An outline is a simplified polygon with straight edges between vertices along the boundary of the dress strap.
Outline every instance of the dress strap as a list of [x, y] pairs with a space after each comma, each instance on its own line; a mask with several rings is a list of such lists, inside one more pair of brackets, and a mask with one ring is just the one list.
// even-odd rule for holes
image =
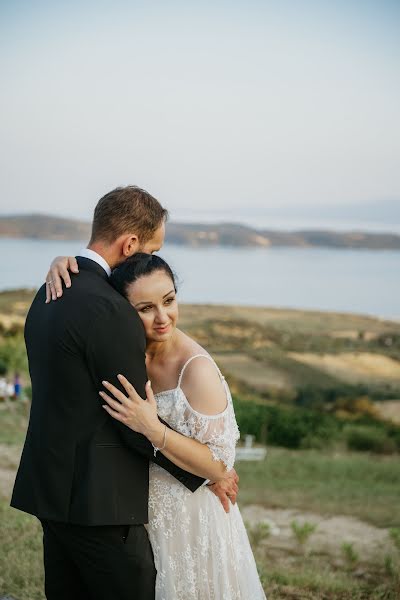
[[209, 355], [203, 354], [197, 354], [190, 357], [183, 366], [180, 372], [178, 382], [178, 386], [176, 387], [180, 388], [181, 386], [182, 378], [185, 370], [188, 364], [193, 360], [200, 357], [203, 357], [207, 359], [212, 362], [218, 372], [219, 375], [222, 381], [225, 381], [225, 378], [222, 374], [219, 368], [215, 362]]

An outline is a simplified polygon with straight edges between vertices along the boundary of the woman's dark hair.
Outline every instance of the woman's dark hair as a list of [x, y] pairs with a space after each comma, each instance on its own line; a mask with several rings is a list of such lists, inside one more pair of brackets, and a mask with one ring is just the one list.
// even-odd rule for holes
[[126, 297], [127, 295], [127, 288], [133, 283], [141, 277], [147, 276], [156, 271], [164, 271], [170, 278], [174, 286], [175, 291], [177, 291], [176, 278], [168, 263], [159, 256], [145, 253], [137, 253], [128, 259], [113, 270], [109, 280], [112, 286], [121, 294]]

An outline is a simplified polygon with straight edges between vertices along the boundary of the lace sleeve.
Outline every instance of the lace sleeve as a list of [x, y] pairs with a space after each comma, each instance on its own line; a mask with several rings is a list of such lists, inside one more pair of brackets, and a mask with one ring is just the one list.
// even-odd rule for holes
[[[228, 470], [232, 469], [235, 461], [235, 447], [239, 437], [239, 432], [234, 413], [232, 401], [228, 387], [228, 403], [226, 408], [221, 414], [215, 415], [203, 415], [196, 411], [187, 403], [184, 418], [188, 435], [208, 446], [212, 454], [214, 460], [223, 462]], [[223, 384], [227, 387], [225, 380]]]

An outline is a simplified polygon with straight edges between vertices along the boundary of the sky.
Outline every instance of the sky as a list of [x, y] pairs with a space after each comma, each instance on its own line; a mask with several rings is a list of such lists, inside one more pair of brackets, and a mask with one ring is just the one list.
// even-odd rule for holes
[[358, 223], [373, 228], [399, 227], [400, 179], [400, 2], [386, 0], [198, 1], [52, 1], [0, 1], [0, 62], [2, 90], [0, 101], [1, 158], [0, 163], [0, 214], [40, 212], [89, 219], [98, 198], [118, 185], [140, 184], [169, 208], [173, 220], [218, 220], [289, 226], [295, 222], [314, 224], [330, 221], [348, 225]]

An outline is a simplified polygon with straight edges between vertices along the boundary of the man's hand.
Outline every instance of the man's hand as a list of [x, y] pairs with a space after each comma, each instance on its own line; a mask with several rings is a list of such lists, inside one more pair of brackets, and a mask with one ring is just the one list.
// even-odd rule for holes
[[208, 484], [208, 488], [218, 497], [226, 513], [229, 513], [230, 509], [230, 502], [235, 505], [236, 501], [236, 497], [239, 490], [238, 486], [239, 478], [234, 468], [229, 473], [228, 477], [224, 479]]

